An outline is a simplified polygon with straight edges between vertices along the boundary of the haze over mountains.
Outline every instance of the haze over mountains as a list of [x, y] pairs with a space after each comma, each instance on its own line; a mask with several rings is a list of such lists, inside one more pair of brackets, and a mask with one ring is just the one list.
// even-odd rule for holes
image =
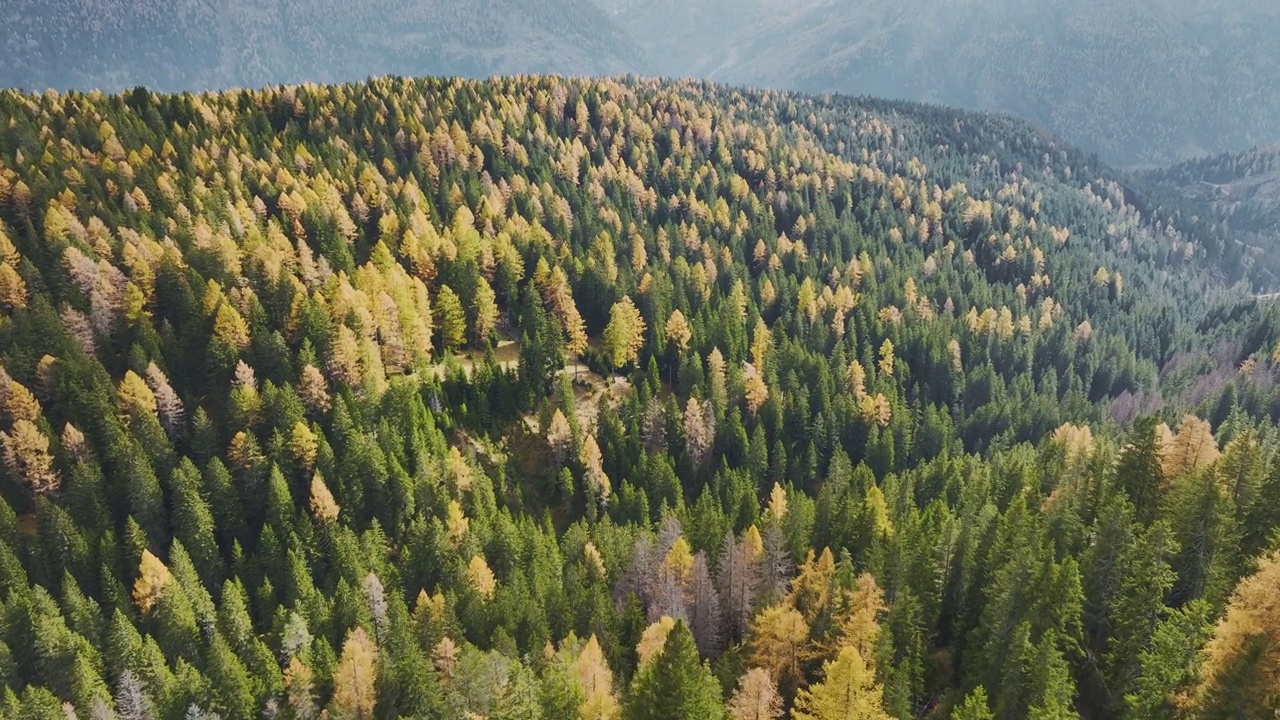
[[1280, 244], [1280, 145], [1238, 153], [1228, 153], [1190, 160], [1169, 167], [1143, 173], [1140, 179], [1169, 207], [1179, 206], [1181, 214], [1194, 220], [1197, 225], [1222, 238], [1229, 238], [1243, 248], [1242, 255], [1257, 288], [1271, 293], [1280, 285], [1280, 255], [1274, 251]]
[[1118, 166], [1152, 167], [1195, 156], [1247, 149], [1280, 141], [1280, 57], [1273, 39], [1280, 28], [1280, 7], [1269, 1], [1111, 0], [964, 0], [942, 3], [913, 0], [549, 0], [366, 2], [275, 0], [259, 3], [231, 0], [216, 6], [196, 0], [68, 0], [58, 3], [15, 0], [0, 10], [0, 40], [14, 51], [0, 70], [0, 86], [120, 89], [142, 84], [161, 90], [205, 89], [304, 81], [347, 81], [380, 74], [482, 76], [531, 72], [585, 75], [636, 73], [699, 77], [745, 85], [890, 97], [1009, 112], [1033, 121]]
[[304, 82], [340, 82], [387, 74], [479, 76], [526, 73], [613, 75], [642, 67], [641, 51], [589, 0], [471, 0], [414, 2], [319, 0], [228, 0], [216, 4], [202, 0], [60, 0], [12, 0], [0, 6], [0, 43], [13, 50], [0, 65], [0, 87], [116, 90], [142, 85], [161, 91], [202, 90]]
[[1098, 151], [1118, 165], [1163, 164], [1172, 158], [1243, 148], [1277, 139], [1277, 108], [1280, 74], [1274, 40], [1278, 24], [1275, 3], [1102, 0], [963, 0], [957, 3], [916, 0], [790, 0], [786, 2], [709, 0], [705, 2], [600, 0], [611, 5], [616, 21], [632, 30], [662, 73], [699, 75], [722, 81], [818, 91], [843, 91], [1010, 112], [1044, 124], [1074, 143]]

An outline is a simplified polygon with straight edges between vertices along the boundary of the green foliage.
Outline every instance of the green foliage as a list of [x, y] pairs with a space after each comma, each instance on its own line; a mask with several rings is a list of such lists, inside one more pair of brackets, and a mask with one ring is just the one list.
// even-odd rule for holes
[[624, 711], [626, 720], [718, 720], [726, 716], [719, 684], [708, 666], [700, 662], [692, 635], [682, 622], [677, 622], [670, 632], [660, 652], [640, 672], [633, 681], [629, 700]]
[[[993, 119], [926, 107], [733, 90], [703, 84], [526, 78], [483, 82], [398, 79], [193, 96], [0, 93], [0, 231], [0, 262], [22, 277], [25, 303], [0, 306], [0, 678], [5, 716], [34, 717], [66, 701], [84, 718], [105, 703], [123, 717], [181, 717], [191, 706], [229, 718], [316, 716], [320, 708], [386, 717], [543, 716], [720, 717], [751, 663], [767, 665], [761, 611], [791, 620], [775, 640], [788, 655], [755, 682], [833, 709], [844, 679], [898, 717], [929, 713], [937, 698], [972, 696], [955, 711], [999, 717], [1169, 717], [1171, 695], [1189, 688], [1207, 629], [1276, 530], [1275, 385], [1264, 379], [1280, 318], [1234, 299], [1191, 253], [1169, 251], [1195, 233], [1181, 218], [1136, 206], [1111, 174], [1051, 140]], [[1185, 411], [1213, 419], [1190, 463], [1168, 463], [1160, 421], [1179, 423]], [[644, 630], [663, 617], [680, 618], [655, 660], [637, 669]], [[859, 641], [859, 667], [841, 647]]]

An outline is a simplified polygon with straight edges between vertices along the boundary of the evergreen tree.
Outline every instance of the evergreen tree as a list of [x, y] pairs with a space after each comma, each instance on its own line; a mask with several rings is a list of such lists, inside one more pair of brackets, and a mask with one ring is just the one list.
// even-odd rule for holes
[[631, 693], [623, 714], [628, 720], [716, 720], [726, 716], [719, 685], [708, 667], [700, 662], [692, 635], [682, 622], [677, 621], [668, 635], [662, 649], [653, 660], [638, 673], [632, 683]]

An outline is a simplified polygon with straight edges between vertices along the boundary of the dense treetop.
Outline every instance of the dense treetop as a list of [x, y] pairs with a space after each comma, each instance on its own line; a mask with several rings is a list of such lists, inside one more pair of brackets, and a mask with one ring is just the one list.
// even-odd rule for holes
[[359, 85], [282, 87], [201, 95], [0, 94], [0, 577], [0, 714], [16, 717], [170, 718], [333, 717], [655, 718], [896, 717], [1229, 717], [1274, 706], [1276, 622], [1259, 593], [1274, 573], [1277, 340], [1275, 312], [1233, 289], [1233, 247], [1129, 189], [1120, 176], [1016, 121], [913, 105], [737, 90], [708, 84], [515, 78], [485, 81], [378, 79]]

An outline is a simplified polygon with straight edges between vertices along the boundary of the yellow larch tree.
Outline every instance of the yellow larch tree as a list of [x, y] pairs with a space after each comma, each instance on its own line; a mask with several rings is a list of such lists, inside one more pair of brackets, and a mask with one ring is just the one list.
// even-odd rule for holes
[[60, 489], [61, 479], [53, 464], [53, 458], [49, 451], [49, 440], [36, 424], [29, 420], [19, 418], [7, 432], [0, 432], [0, 457], [10, 477], [24, 484], [31, 493], [37, 496], [54, 494]]
[[497, 581], [491, 569], [482, 555], [476, 554], [470, 560], [467, 567], [467, 577], [472, 587], [480, 598], [486, 601], [491, 599], [496, 591]]
[[1053, 441], [1058, 444], [1064, 449], [1068, 462], [1075, 462], [1079, 460], [1087, 459], [1092, 452], [1093, 446], [1093, 438], [1091, 428], [1087, 425], [1077, 425], [1070, 423], [1065, 423], [1055, 430], [1051, 437]]
[[336, 520], [340, 511], [340, 507], [336, 501], [325, 483], [321, 475], [318, 471], [313, 474], [310, 485], [310, 498], [309, 505], [314, 517], [322, 523], [330, 523]]
[[753, 333], [750, 349], [753, 363], [756, 368], [763, 372], [768, 353], [772, 342], [772, 334], [762, 318], [757, 320]]
[[450, 539], [455, 547], [459, 545], [469, 529], [469, 521], [463, 512], [460, 504], [456, 500], [450, 499], [447, 507], [446, 524], [446, 529]]
[[801, 690], [797, 697], [792, 716], [795, 720], [890, 720], [890, 716], [883, 710], [883, 687], [875, 682], [875, 672], [868, 667], [861, 654], [852, 645], [843, 647], [835, 660], [825, 662], [823, 666], [823, 681]]
[[665, 559], [666, 566], [678, 582], [683, 583], [688, 579], [689, 573], [692, 568], [694, 559], [690, 543], [681, 535], [676, 538]]
[[684, 315], [679, 309], [674, 309], [670, 315], [665, 326], [665, 337], [667, 342], [675, 346], [678, 352], [682, 354], [688, 350], [688, 346], [692, 336], [691, 330], [688, 322]]
[[133, 600], [143, 614], [149, 614], [160, 599], [173, 578], [169, 570], [162, 561], [148, 550], [144, 549], [142, 555], [132, 593]]
[[603, 349], [613, 368], [620, 368], [639, 359], [639, 353], [644, 344], [644, 336], [646, 325], [638, 309], [629, 296], [624, 296], [621, 300], [614, 304], [610, 313], [610, 319], [603, 336]]
[[797, 575], [792, 582], [792, 591], [787, 601], [804, 615], [806, 622], [812, 624], [818, 616], [828, 609], [835, 586], [835, 560], [829, 548], [825, 548], [817, 558], [811, 549], [806, 560], [800, 567]]
[[127, 370], [117, 388], [118, 404], [121, 411], [128, 415], [138, 414], [156, 416], [157, 406], [155, 395], [143, 379], [131, 370]]
[[1162, 444], [1161, 453], [1161, 462], [1164, 478], [1175, 479], [1188, 472], [1206, 467], [1216, 461], [1220, 455], [1216, 439], [1208, 422], [1188, 413], [1179, 424], [1177, 431]]
[[784, 602], [764, 609], [752, 620], [750, 632], [751, 661], [753, 665], [766, 669], [775, 681], [780, 682], [784, 679], [798, 680], [800, 676], [800, 664], [804, 656], [810, 628], [803, 615], [788, 603]]
[[865, 379], [866, 381], [866, 373], [863, 367], [859, 361], [855, 359], [850, 362], [846, 370], [846, 386], [848, 390], [853, 396], [855, 400], [860, 403], [866, 396]]
[[668, 616], [663, 616], [657, 621], [648, 626], [643, 632], [636, 649], [639, 660], [637, 670], [644, 668], [664, 647], [667, 637], [675, 624], [675, 620]]
[[596, 636], [593, 633], [573, 663], [573, 674], [583, 693], [583, 703], [579, 710], [579, 720], [612, 720], [619, 715], [620, 706], [613, 692], [612, 675]]
[[838, 638], [835, 653], [843, 646], [852, 646], [865, 658], [871, 658], [880, 636], [881, 629], [879, 623], [880, 616], [888, 609], [884, 601], [884, 594], [873, 576], [869, 573], [863, 573], [857, 578], [854, 590], [843, 590], [835, 623], [838, 630]]
[[756, 667], [748, 670], [741, 678], [738, 686], [729, 702], [730, 715], [736, 720], [777, 720], [782, 717], [783, 702], [776, 685], [766, 670]]
[[880, 347], [878, 368], [881, 374], [886, 377], [892, 377], [894, 373], [895, 359], [894, 351], [894, 346], [891, 340], [886, 338]]
[[603, 455], [594, 436], [589, 434], [584, 439], [580, 458], [587, 486], [595, 495], [597, 502], [603, 503], [609, 498], [611, 490], [611, 483], [603, 467]]
[[1280, 552], [1274, 552], [1259, 562], [1256, 572], [1239, 583], [1212, 637], [1203, 650], [1203, 664], [1200, 670], [1200, 681], [1194, 692], [1195, 703], [1206, 716], [1223, 717], [1223, 709], [1250, 706], [1275, 708], [1280, 701], [1280, 599], [1277, 591], [1280, 586]]
[[757, 367], [748, 364], [744, 371], [744, 397], [749, 411], [754, 416], [769, 398], [769, 388]]
[[369, 720], [374, 717], [377, 695], [375, 683], [377, 678], [378, 648], [362, 628], [357, 627], [348, 632], [337, 664], [333, 673], [333, 692], [331, 700], [332, 715], [357, 720]]

